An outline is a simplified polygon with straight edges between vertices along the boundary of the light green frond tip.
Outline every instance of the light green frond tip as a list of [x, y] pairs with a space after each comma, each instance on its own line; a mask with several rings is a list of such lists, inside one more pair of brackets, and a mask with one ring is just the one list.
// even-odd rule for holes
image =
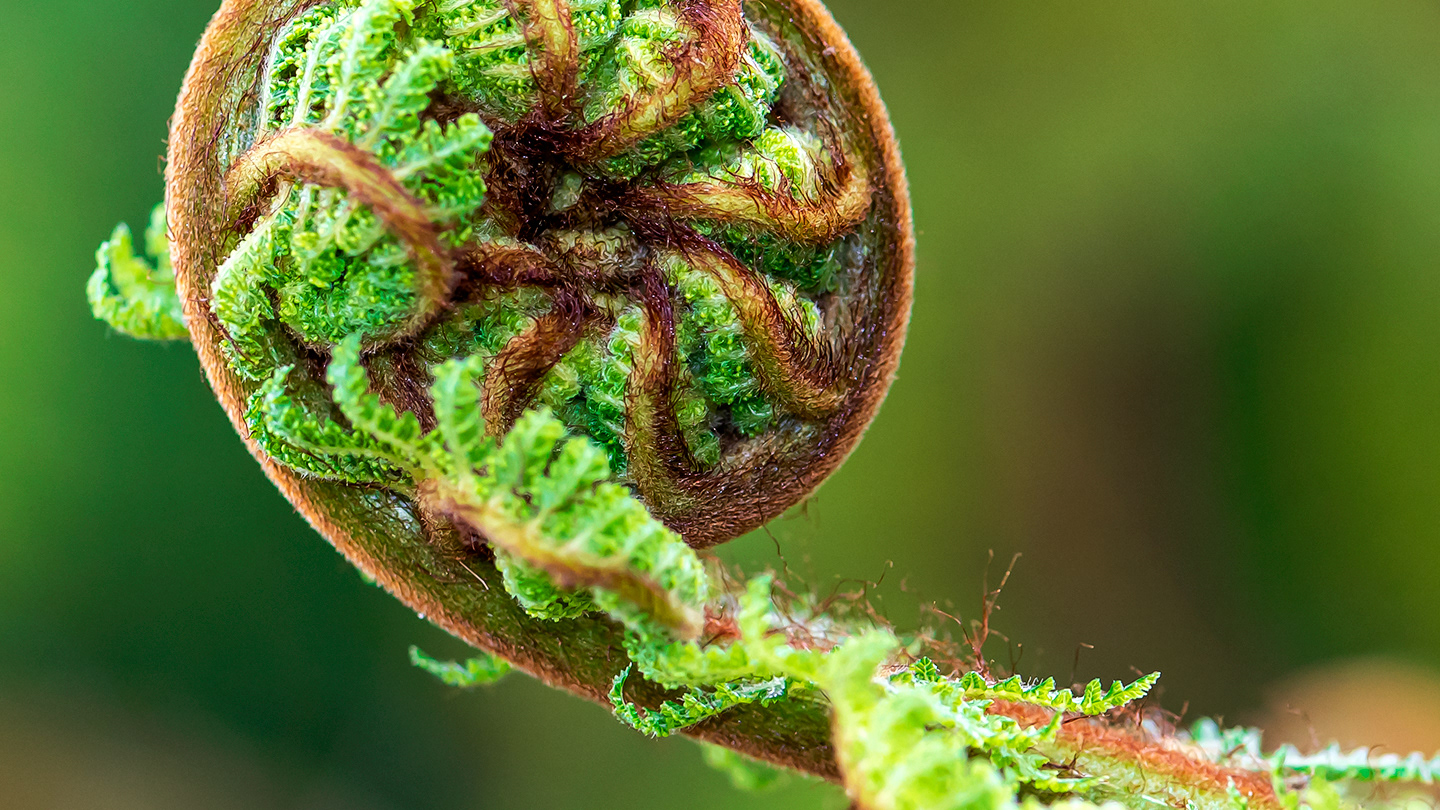
[[822, 674], [823, 685], [834, 706], [837, 752], [849, 794], [861, 807], [889, 810], [1002, 810], [1013, 805], [1014, 783], [1003, 779], [999, 770], [987, 760], [969, 756], [974, 734], [956, 733], [956, 709], [946, 705], [925, 686], [901, 686], [876, 680], [875, 673], [898, 649], [898, 641], [888, 632], [872, 631], [848, 640], [830, 655]]
[[1190, 739], [1213, 760], [1224, 763], [1237, 763], [1246, 767], [1265, 767], [1277, 773], [1301, 774], [1332, 783], [1355, 782], [1402, 782], [1432, 784], [1440, 780], [1440, 756], [1429, 757], [1417, 752], [1406, 755], [1391, 753], [1376, 753], [1368, 747], [1347, 751], [1334, 744], [1312, 754], [1305, 754], [1293, 745], [1283, 745], [1270, 754], [1264, 753], [1262, 734], [1259, 728], [1237, 727], [1224, 728], [1211, 719], [1201, 719], [1190, 729]]
[[1321, 777], [1328, 781], [1393, 782], [1417, 782], [1428, 785], [1434, 784], [1440, 774], [1440, 756], [1429, 758], [1417, 752], [1404, 756], [1397, 754], [1375, 754], [1368, 747], [1346, 752], [1337, 745], [1332, 745], [1314, 754], [1305, 755], [1292, 745], [1283, 745], [1269, 758], [1279, 770]]
[[726, 775], [737, 789], [748, 792], [760, 792], [782, 785], [788, 780], [789, 774], [782, 770], [750, 758], [730, 749], [707, 743], [701, 743], [703, 761], [712, 768]]
[[942, 678], [934, 664], [928, 658], [921, 658], [894, 679], [902, 683], [935, 683], [939, 690], [954, 690], [965, 700], [1003, 701], [1030, 705], [1087, 716], [1098, 716], [1130, 704], [1145, 697], [1159, 679], [1161, 673], [1151, 673], [1128, 685], [1117, 681], [1107, 690], [1098, 679], [1087, 684], [1079, 697], [1068, 689], [1057, 689], [1053, 678], [1027, 686], [1020, 677], [1014, 676], [992, 684], [976, 672], [969, 673], [952, 683]]
[[767, 706], [786, 697], [789, 689], [789, 681], [782, 677], [759, 681], [721, 684], [712, 691], [692, 688], [678, 701], [667, 701], [654, 711], [627, 702], [622, 690], [632, 667], [627, 667], [613, 682], [610, 698], [616, 717], [633, 728], [653, 737], [667, 737], [736, 706], [757, 703]]
[[459, 688], [471, 688], [495, 683], [511, 671], [511, 666], [506, 662], [494, 656], [486, 654], [468, 659], [462, 663], [451, 661], [443, 661], [430, 657], [416, 646], [410, 646], [409, 655], [412, 665], [431, 674], [448, 686]]
[[135, 254], [131, 230], [123, 223], [117, 226], [109, 239], [101, 245], [96, 254], [97, 267], [87, 284], [87, 297], [94, 316], [118, 331], [137, 338], [151, 340], [174, 340], [189, 339], [170, 261], [163, 203], [154, 209], [145, 239], [147, 249], [156, 262], [154, 266]]

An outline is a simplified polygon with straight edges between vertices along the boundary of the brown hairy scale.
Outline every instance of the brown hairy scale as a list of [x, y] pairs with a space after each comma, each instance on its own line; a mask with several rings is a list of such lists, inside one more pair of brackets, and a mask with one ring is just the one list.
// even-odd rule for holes
[[[169, 139], [166, 207], [177, 282], [195, 349], [221, 404], [265, 472], [302, 515], [351, 562], [422, 617], [549, 685], [604, 705], [613, 680], [629, 663], [617, 624], [596, 616], [550, 623], [529, 617], [506, 592], [491, 557], [460, 514], [456, 525], [395, 491], [306, 478], [266, 457], [251, 438], [243, 415], [254, 386], [231, 371], [221, 351], [222, 335], [207, 300], [214, 272], [255, 218], [254, 199], [273, 193], [282, 175], [343, 187], [373, 205], [422, 263], [433, 262], [438, 301], [472, 299], [489, 289], [531, 286], [547, 290], [559, 305], [510, 345], [487, 372], [482, 406], [496, 428], [513, 420], [544, 369], [601, 319], [587, 304], [587, 291], [627, 291], [645, 307], [644, 339], [635, 360], [644, 384], [632, 387], [631, 413], [646, 426], [631, 449], [637, 485], [651, 510], [699, 547], [734, 537], [804, 499], [849, 453], [877, 410], [895, 371], [909, 313], [914, 239], [907, 188], [897, 145], [878, 92], [847, 38], [818, 0], [745, 0], [709, 0], [687, 0], [681, 12], [702, 36], [683, 44], [689, 68], [654, 98], [636, 98], [630, 109], [575, 130], [575, 40], [561, 0], [505, 0], [526, 14], [525, 38], [539, 45], [539, 109], [512, 127], [494, 126], [488, 209], [522, 236], [587, 224], [569, 218], [625, 219], [648, 251], [675, 251], [708, 265], [732, 290], [748, 340], [768, 346], [775, 363], [758, 369], [774, 395], [818, 421], [817, 436], [803, 452], [760, 441], [743, 462], [702, 476], [690, 468], [669, 402], [676, 374], [673, 299], [647, 255], [635, 266], [611, 267], [530, 247], [471, 246], [446, 253], [435, 250], [433, 228], [416, 222], [405, 190], [357, 181], [360, 155], [313, 137], [311, 160], [266, 155], [264, 143], [241, 159], [230, 137], [253, 110], [261, 71], [273, 38], [285, 23], [324, 0], [225, 0], [206, 31], [182, 88]], [[768, 29], [800, 62], [776, 111], [782, 120], [804, 120], [818, 110], [839, 108], [827, 137], [837, 161], [823, 179], [824, 199], [806, 206], [745, 184], [623, 185], [590, 190], [573, 213], [557, 217], [546, 211], [555, 177], [544, 153], [584, 160], [612, 155], [665, 127], [734, 72], [746, 19]], [[800, 241], [823, 242], [857, 227], [877, 245], [873, 306], [858, 308], [839, 346], [815, 346], [797, 332], [750, 270], [682, 221], [702, 215], [716, 221], [764, 225]], [[794, 698], [768, 707], [740, 706], [684, 732], [768, 762], [839, 781], [826, 704]], [[1087, 749], [1102, 749], [1157, 774], [1207, 768], [1204, 781], [1221, 795], [1233, 783], [1261, 807], [1275, 801], [1248, 773], [1203, 765], [1163, 741], [1144, 740], [1097, 720], [1067, 723], [1056, 742], [1056, 761], [1082, 760]], [[422, 370], [403, 335], [365, 359], [382, 397], [428, 420]], [[670, 695], [642, 679], [631, 679], [627, 696], [652, 707]], [[453, 99], [438, 99], [430, 114], [443, 120], [468, 111]], [[731, 619], [712, 615], [708, 634], [717, 641], [734, 633]], [[1020, 708], [998, 706], [1027, 725], [1050, 719]], [[312, 379], [320, 379], [324, 358], [304, 358]]]

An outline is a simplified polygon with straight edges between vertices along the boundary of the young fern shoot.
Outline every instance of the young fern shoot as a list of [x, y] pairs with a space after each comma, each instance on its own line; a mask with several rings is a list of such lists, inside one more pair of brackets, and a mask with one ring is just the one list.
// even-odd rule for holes
[[412, 648], [413, 663], [456, 687], [489, 683], [513, 668], [612, 708], [619, 720], [651, 736], [693, 735], [741, 781], [762, 781], [750, 759], [835, 780], [866, 810], [1163, 804], [1199, 808], [1333, 806], [1331, 780], [1432, 778], [1433, 764], [1256, 754], [1241, 758], [1212, 744], [1215, 732], [1159, 736], [1109, 719], [1146, 696], [1156, 677], [1075, 692], [976, 672], [946, 672], [887, 628], [838, 620], [803, 600], [778, 608], [767, 575], [730, 588], [709, 567], [704, 550], [755, 528], [804, 500], [845, 459], [879, 408], [895, 371], [909, 313], [913, 251], [908, 195], [897, 146], [875, 86], [848, 41], [817, 0], [225, 0], [202, 40], [172, 119], [166, 198], [145, 239], [155, 267], [136, 256], [124, 225], [102, 246], [88, 292], [95, 314], [128, 335], [192, 341], [218, 398], [268, 475], [312, 524], [362, 571], [419, 613], [483, 652], [464, 664], [437, 661]]

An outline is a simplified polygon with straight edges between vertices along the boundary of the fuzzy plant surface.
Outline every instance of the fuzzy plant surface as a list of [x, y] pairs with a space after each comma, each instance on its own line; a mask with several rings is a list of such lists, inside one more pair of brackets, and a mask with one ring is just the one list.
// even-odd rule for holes
[[875, 414], [893, 377], [909, 311], [913, 255], [908, 193], [893, 134], [870, 76], [822, 4], [803, 0], [226, 0], [207, 30], [181, 93], [169, 144], [166, 202], [152, 218], [140, 256], [125, 225], [101, 246], [87, 293], [96, 316], [133, 337], [191, 340], [220, 401], [266, 472], [313, 525], [363, 572], [419, 613], [481, 651], [467, 663], [440, 662], [412, 648], [412, 662], [456, 688], [480, 686], [516, 669], [610, 707], [620, 721], [650, 736], [691, 735], [739, 785], [763, 786], [782, 768], [837, 781], [867, 810], [1117, 805], [1210, 808], [1336, 808], [1358, 802], [1353, 786], [1377, 780], [1430, 782], [1436, 762], [1333, 752], [1263, 751], [1255, 734], [1204, 725], [1182, 734], [1139, 706], [1156, 677], [1074, 690], [994, 676], [978, 650], [969, 659], [776, 588], [770, 576], [728, 577], [704, 550], [756, 527], [806, 498], [843, 460]]

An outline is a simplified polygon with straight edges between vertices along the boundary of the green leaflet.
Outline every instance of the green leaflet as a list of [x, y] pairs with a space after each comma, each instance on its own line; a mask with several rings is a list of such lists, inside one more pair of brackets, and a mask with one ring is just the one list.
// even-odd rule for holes
[[802, 243], [792, 243], [765, 232], [757, 233], [742, 227], [722, 228], [708, 227], [701, 229], [722, 244], [746, 266], [758, 268], [773, 278], [793, 282], [801, 291], [820, 292], [832, 290], [835, 286], [845, 251], [854, 249], [847, 239], [828, 245], [814, 245]]
[[1068, 713], [1095, 716], [1123, 707], [1143, 698], [1159, 679], [1160, 673], [1152, 673], [1128, 685], [1117, 681], [1106, 691], [1098, 679], [1087, 684], [1080, 697], [1068, 689], [1056, 689], [1053, 677], [1027, 687], [1018, 675], [992, 684], [977, 673], [971, 672], [954, 681], [941, 677], [935, 665], [927, 658], [920, 658], [906, 671], [893, 677], [897, 684], [932, 684], [937, 691], [951, 699], [994, 701], [998, 700], [1033, 705]]
[[706, 685], [774, 674], [753, 660], [745, 645], [740, 643], [706, 645], [685, 641], [678, 642], [667, 637], [648, 635], [631, 631], [626, 637], [626, 648], [629, 656], [646, 678], [667, 688]]
[[597, 607], [588, 594], [564, 588], [556, 584], [554, 579], [543, 570], [527, 563], [522, 559], [507, 553], [496, 554], [496, 565], [502, 574], [504, 587], [530, 616], [544, 620], [555, 621], [577, 618], [596, 611]]
[[751, 27], [749, 33], [751, 38], [734, 81], [719, 90], [706, 101], [679, 121], [674, 127], [645, 139], [623, 153], [607, 160], [604, 165], [606, 171], [619, 176], [629, 178], [678, 154], [689, 152], [704, 144], [711, 143], [749, 140], [761, 135], [784, 80], [784, 64], [778, 48], [763, 32]]
[[631, 670], [628, 666], [613, 682], [610, 698], [616, 717], [629, 726], [653, 737], [666, 737], [736, 706], [755, 703], [767, 706], [786, 697], [789, 684], [786, 678], [776, 678], [763, 681], [718, 684], [713, 690], [690, 689], [677, 701], [665, 701], [656, 711], [630, 704], [623, 696], [623, 686]]
[[251, 398], [246, 416], [247, 422], [252, 425], [252, 436], [267, 454], [290, 467], [316, 477], [355, 483], [396, 483], [400, 481], [402, 462], [376, 442], [337, 423], [329, 416], [333, 406], [318, 387], [306, 403], [297, 402], [298, 390], [288, 385], [293, 367], [287, 366], [279, 369]]
[[291, 343], [276, 327], [274, 309], [265, 288], [265, 281], [269, 273], [270, 259], [276, 249], [274, 238], [275, 224], [267, 221], [246, 235], [218, 269], [211, 287], [211, 308], [227, 332], [222, 346], [231, 367], [244, 378], [262, 381], [278, 367], [294, 362], [295, 352]]
[[147, 252], [156, 260], [153, 267], [142, 258], [135, 255], [129, 227], [122, 223], [116, 227], [110, 239], [101, 245], [96, 254], [97, 267], [87, 284], [87, 297], [94, 315], [118, 331], [137, 338], [153, 340], [189, 339], [170, 261], [164, 205], [155, 206], [145, 237]]
[[[382, 452], [415, 475], [426, 473], [438, 476], [449, 457], [436, 453], [432, 442], [428, 440], [415, 414], [408, 411], [401, 415], [370, 391], [368, 375], [359, 361], [360, 336], [356, 335], [336, 347], [327, 371], [327, 380], [332, 387], [335, 401], [346, 419]], [[460, 448], [457, 453], [480, 452], [481, 448]]]
[[438, 660], [429, 656], [415, 646], [410, 646], [409, 655], [412, 665], [425, 671], [436, 677], [448, 686], [459, 688], [469, 688], [496, 683], [512, 670], [507, 662], [487, 654], [468, 659], [462, 663]]
[[673, 80], [675, 67], [667, 57], [668, 52], [684, 42], [689, 32], [680, 22], [678, 13], [666, 4], [645, 4], [620, 21], [612, 45], [597, 55], [582, 110], [582, 119], [589, 124], [624, 107], [634, 99]]
[[[421, 18], [420, 29], [422, 36], [445, 39], [461, 56], [451, 81], [454, 91], [475, 100], [487, 113], [508, 122], [515, 122], [536, 105], [538, 96], [521, 27], [500, 0], [476, 0], [472, 2], [442, 2], [437, 4], [437, 13]], [[609, 46], [626, 13], [623, 3], [618, 0], [571, 0], [571, 25], [579, 40], [581, 85], [590, 86], [597, 70], [597, 56]]]
[[737, 789], [748, 792], [761, 792], [785, 783], [789, 774], [779, 769], [757, 761], [729, 749], [713, 744], [701, 743], [702, 756], [706, 764], [729, 777], [731, 782]]
[[581, 608], [567, 588], [545, 589], [523, 567], [546, 570], [552, 577], [579, 583], [595, 606], [623, 622], [664, 636], [668, 629], [689, 626], [709, 595], [710, 582], [699, 557], [675, 534], [653, 518], [626, 488], [612, 482], [605, 453], [584, 437], [568, 437], [565, 426], [546, 411], [530, 411], [498, 442], [488, 436], [478, 408], [476, 379], [483, 365], [475, 358], [448, 361], [437, 368], [431, 390], [437, 428], [426, 433], [413, 413], [398, 414], [369, 390], [369, 378], [359, 360], [360, 336], [354, 335], [336, 347], [327, 375], [340, 411], [378, 455], [406, 469], [418, 481], [430, 482], [437, 493], [435, 505], [482, 532], [516, 573], [506, 572], [506, 584], [535, 616], [558, 619]]
[[[483, 209], [491, 132], [478, 116], [434, 109], [438, 100], [456, 94], [497, 122], [513, 121], [538, 103], [522, 24], [500, 0], [342, 0], [311, 9], [280, 30], [262, 73], [255, 130], [226, 134], [223, 160], [298, 128], [332, 135], [362, 150], [419, 202], [444, 251], [466, 244], [520, 244]], [[470, 331], [493, 358], [545, 309], [525, 306], [500, 318], [474, 314], [490, 293], [441, 303], [455, 282], [454, 268], [427, 268], [393, 223], [345, 188], [284, 179], [217, 271], [209, 299], [224, 336], [223, 351], [235, 371], [255, 383], [268, 383], [275, 373], [360, 331], [368, 350], [398, 338], [417, 340], [426, 365], [479, 353], [479, 348], [445, 344], [446, 332]], [[805, 174], [807, 134], [777, 129], [770, 114], [789, 70], [782, 49], [759, 28], [747, 22], [738, 67], [718, 90], [701, 94], [675, 123], [594, 164], [568, 167], [563, 197], [573, 202], [600, 176], [632, 178], [668, 162], [733, 178], [775, 169], [781, 178]], [[692, 292], [676, 315], [685, 353], [674, 402], [677, 425], [695, 466], [706, 471], [718, 465], [735, 438], [760, 438], [784, 417], [756, 381], [754, 362], [725, 302], [711, 289]], [[676, 68], [671, 47], [694, 36], [678, 1], [571, 0], [568, 4], [580, 54], [576, 101], [585, 111], [571, 125], [597, 121], [663, 84]], [[606, 446], [613, 475], [627, 481], [625, 400], [635, 337], [634, 301], [600, 295], [594, 303], [611, 329], [592, 330], [550, 374], [535, 396], [569, 426]], [[818, 264], [789, 254], [815, 252], [760, 230], [741, 228], [726, 237], [733, 248], [759, 269], [807, 279], [798, 290], [771, 283], [773, 293], [796, 322], [815, 324], [818, 312], [808, 285]], [[143, 295], [128, 294], [112, 267], [110, 290], [99, 280], [90, 285], [97, 313], [140, 335], [181, 337], [178, 309], [166, 296], [164, 260]], [[256, 402], [250, 427], [273, 457], [307, 474], [374, 483], [373, 472], [314, 458], [313, 448], [286, 442], [300, 427], [264, 424], [283, 410]], [[104, 261], [131, 267], [118, 230]], [[733, 172], [730, 158], [759, 164]], [[303, 371], [288, 379], [304, 385]]]
[[1287, 744], [1281, 747], [1267, 758], [1281, 772], [1306, 774], [1320, 777], [1331, 782], [1351, 781], [1372, 782], [1415, 782], [1431, 785], [1440, 777], [1440, 757], [1428, 757], [1415, 751], [1407, 756], [1392, 753], [1376, 754], [1366, 747], [1346, 752], [1337, 745], [1332, 745], [1314, 754], [1303, 754], [1293, 746]]
[[945, 707], [930, 693], [914, 688], [891, 694], [874, 681], [875, 670], [897, 647], [889, 633], [875, 632], [857, 637], [841, 646], [827, 663], [822, 676], [835, 711], [837, 756], [844, 770], [847, 790], [862, 806], [878, 810], [994, 810], [1014, 806], [1016, 785], [1004, 779], [1000, 770], [984, 759], [970, 758], [967, 735], [953, 732], [955, 725]]
[[[1015, 807], [1018, 787], [1057, 794], [1090, 791], [1098, 781], [1060, 769], [1038, 748], [1054, 740], [1066, 716], [1078, 712], [1096, 714], [1123, 706], [1142, 696], [1154, 682], [1154, 676], [1104, 691], [1095, 683], [1084, 697], [1044, 684], [1024, 688], [1015, 680], [991, 684], [977, 677], [943, 678], [931, 660], [921, 659], [893, 676], [881, 678], [876, 674], [901, 647], [890, 631], [829, 628], [818, 618], [778, 613], [771, 602], [769, 577], [752, 578], [738, 608], [739, 639], [729, 644], [704, 645], [631, 634], [626, 643], [632, 659], [649, 679], [667, 687], [687, 689], [681, 700], [650, 714], [616, 703], [626, 722], [653, 733], [673, 733], [728, 706], [712, 694], [716, 684], [754, 684], [788, 680], [790, 694], [823, 694], [830, 700], [836, 720], [836, 740], [850, 791], [878, 808]], [[1029, 728], [986, 709], [997, 699], [1022, 701], [1056, 710], [1048, 724]], [[824, 646], [809, 649], [792, 646], [784, 629], [798, 621], [818, 633], [817, 640], [835, 634]]]
[[729, 407], [736, 426], [743, 435], [752, 436], [762, 433], [769, 428], [774, 418], [774, 410], [762, 394], [744, 340], [742, 328], [734, 305], [720, 293], [718, 284], [709, 276], [694, 269], [679, 256], [672, 256], [664, 263], [668, 278], [690, 307], [690, 317], [681, 322], [677, 338], [695, 374], [695, 383], [708, 398], [718, 405]]
[[[426, 216], [440, 227], [440, 242], [457, 245], [466, 240], [469, 227], [460, 222], [480, 208], [486, 191], [475, 161], [488, 149], [491, 133], [475, 115], [463, 115], [446, 124], [420, 118], [433, 92], [454, 67], [451, 50], [427, 41], [397, 42], [396, 23], [412, 19], [417, 0], [372, 0], [356, 8], [326, 8], [309, 13], [293, 23], [277, 45], [265, 92], [266, 121], [256, 139], [292, 127], [305, 127], [339, 136], [370, 154], [425, 207]], [[278, 333], [281, 323], [307, 344], [331, 344], [358, 330], [372, 341], [409, 327], [418, 313], [435, 304], [426, 300], [428, 280], [414, 262], [417, 247], [402, 242], [372, 210], [342, 189], [300, 183], [283, 190], [274, 207], [225, 264], [215, 283], [215, 309], [243, 366], [256, 378], [269, 375], [274, 358], [257, 344], [257, 333]], [[276, 306], [258, 300], [271, 296], [273, 290]]]
[[1263, 767], [1282, 774], [1305, 774], [1333, 783], [1352, 781], [1367, 782], [1412, 782], [1430, 785], [1440, 778], [1440, 756], [1428, 757], [1416, 751], [1407, 755], [1373, 752], [1369, 747], [1346, 751], [1334, 744], [1312, 754], [1305, 754], [1287, 743], [1269, 754], [1264, 753], [1261, 729], [1238, 727], [1224, 728], [1211, 719], [1202, 719], [1193, 725], [1190, 731], [1191, 740], [1215, 761], [1234, 763], [1253, 768]]
[[720, 144], [701, 151], [702, 157], [699, 162], [676, 163], [671, 170], [679, 183], [692, 183], [710, 180], [748, 180], [771, 192], [784, 190], [792, 192], [797, 199], [813, 201], [820, 196], [823, 167], [829, 159], [828, 151], [822, 141], [813, 134], [791, 127], [771, 126], [750, 142]]
[[[966, 699], [947, 678], [931, 679], [934, 667], [919, 666], [923, 678], [901, 677], [877, 680], [876, 672], [899, 648], [899, 641], [890, 632], [876, 630], [855, 634], [827, 653], [792, 649], [771, 632], [773, 618], [769, 611], [769, 583], [762, 577], [752, 581], [741, 613], [742, 643], [753, 657], [791, 677], [807, 679], [830, 697], [836, 718], [839, 755], [847, 770], [847, 786], [884, 807], [944, 808], [973, 806], [1008, 806], [1017, 784], [1052, 792], [1071, 792], [1092, 786], [1089, 780], [1063, 777], [1051, 767], [1048, 759], [1032, 749], [1055, 735], [1064, 716], [1058, 711], [1049, 725], [1025, 728], [1009, 717], [987, 713], [988, 700]], [[984, 752], [985, 759], [971, 759], [973, 751]]]

